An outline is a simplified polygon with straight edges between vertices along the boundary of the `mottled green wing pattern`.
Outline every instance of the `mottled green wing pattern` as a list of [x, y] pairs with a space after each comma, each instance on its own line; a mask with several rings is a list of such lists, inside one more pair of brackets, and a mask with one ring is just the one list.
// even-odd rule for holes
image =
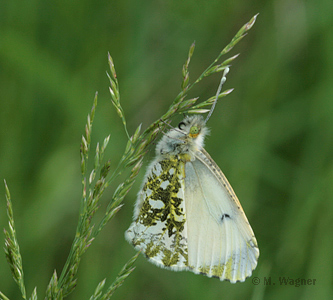
[[188, 268], [187, 232], [186, 225], [184, 195], [184, 185], [185, 171], [184, 162], [179, 159], [178, 156], [172, 156], [170, 159], [156, 160], [149, 166], [144, 185], [138, 196], [137, 203], [136, 214], [134, 217], [134, 221], [126, 232], [126, 239], [133, 244], [136, 249], [142, 251], [150, 261], [162, 267], [170, 268], [176, 270], [184, 270]]

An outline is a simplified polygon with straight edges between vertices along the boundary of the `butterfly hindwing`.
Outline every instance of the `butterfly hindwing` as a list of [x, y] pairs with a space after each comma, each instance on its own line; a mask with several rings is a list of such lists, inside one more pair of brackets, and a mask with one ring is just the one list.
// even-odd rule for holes
[[142, 250], [149, 260], [160, 266], [178, 270], [182, 270], [187, 268], [187, 252], [185, 208], [184, 195], [184, 163], [175, 157], [174, 159], [162, 160], [155, 160], [148, 169], [143, 187], [138, 196], [138, 200], [136, 204], [136, 213], [134, 217], [134, 221], [126, 233], [126, 237], [138, 250]]

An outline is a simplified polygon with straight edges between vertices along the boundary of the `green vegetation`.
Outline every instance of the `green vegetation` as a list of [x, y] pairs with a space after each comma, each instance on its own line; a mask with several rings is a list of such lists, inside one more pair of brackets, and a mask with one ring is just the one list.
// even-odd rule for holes
[[[153, 154], [155, 145], [148, 147], [162, 129], [159, 116], [175, 125], [178, 120], [171, 109], [175, 105], [186, 111], [191, 100], [199, 96], [198, 104], [215, 94], [221, 73], [203, 78], [191, 91], [187, 90], [187, 67], [180, 73], [189, 46], [195, 39], [196, 47], [189, 69], [191, 84], [195, 81], [246, 20], [260, 11], [255, 29], [227, 55], [242, 54], [234, 60], [224, 88], [236, 91], [219, 101], [208, 123], [211, 133], [205, 147], [227, 176], [239, 198], [256, 235], [261, 252], [258, 266], [251, 278], [236, 285], [184, 272], [170, 272], [151, 265], [140, 255], [134, 264], [136, 268], [113, 295], [112, 299], [287, 299], [329, 299], [333, 297], [332, 253], [333, 240], [331, 232], [333, 209], [332, 171], [333, 119], [331, 78], [332, 74], [331, 27], [332, 17], [329, 1], [303, 2], [214, 2], [194, 1], [139, 2], [102, 1], [98, 3], [84, 0], [79, 2], [37, 3], [14, 1], [0, 5], [0, 81], [2, 96], [0, 115], [0, 178], [6, 178], [11, 194], [1, 185], [0, 194], [7, 195], [8, 215], [4, 196], [0, 202], [0, 228], [6, 228], [7, 254], [12, 268], [7, 263], [5, 255], [0, 256], [0, 290], [10, 299], [45, 297], [60, 292], [72, 299], [96, 299], [100, 293], [111, 293], [133, 269], [131, 257], [136, 253], [122, 236], [131, 221], [132, 209], [144, 170], [138, 173], [138, 181], [127, 180], [132, 172], [135, 177], [142, 162], [140, 154], [148, 152], [143, 161], [144, 166]], [[118, 73], [108, 72], [121, 96], [121, 106], [117, 104], [117, 94], [112, 99], [118, 111], [110, 105], [105, 72], [107, 51], [112, 55]], [[95, 90], [99, 91], [95, 116], [91, 113], [81, 145], [81, 160], [78, 152], [82, 130]], [[98, 200], [80, 206], [81, 182], [85, 186], [89, 200], [89, 187]], [[133, 154], [138, 154], [133, 161], [123, 153], [132, 134], [138, 139]], [[117, 168], [119, 161], [130, 166], [114, 178], [108, 189], [103, 188]], [[140, 132], [155, 135], [143, 146]], [[95, 156], [95, 146], [111, 133], [110, 139], [102, 142]], [[88, 144], [92, 146], [89, 161], [85, 156]], [[16, 221], [8, 227], [8, 219], [13, 213]], [[94, 118], [92, 136], [89, 127]], [[127, 194], [126, 186], [134, 186]], [[76, 225], [80, 213], [81, 226]], [[63, 282], [66, 289], [58, 290]], [[104, 194], [100, 201], [99, 194], [102, 190]], [[126, 150], [132, 151], [131, 142]], [[94, 213], [93, 220], [86, 217]], [[252, 281], [256, 276], [261, 282]]]

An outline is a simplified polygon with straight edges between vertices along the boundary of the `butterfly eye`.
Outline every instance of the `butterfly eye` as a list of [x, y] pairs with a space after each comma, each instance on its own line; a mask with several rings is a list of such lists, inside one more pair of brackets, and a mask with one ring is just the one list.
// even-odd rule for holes
[[194, 137], [196, 137], [199, 133], [199, 128], [196, 126], [192, 126], [190, 129], [190, 135]]
[[183, 130], [186, 125], [184, 122], [180, 122], [178, 125], [178, 128], [181, 130]]

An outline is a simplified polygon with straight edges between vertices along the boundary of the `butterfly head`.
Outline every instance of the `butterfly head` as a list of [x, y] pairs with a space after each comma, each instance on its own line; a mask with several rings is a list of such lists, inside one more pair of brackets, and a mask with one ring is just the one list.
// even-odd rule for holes
[[166, 133], [158, 144], [156, 149], [157, 155], [167, 155], [188, 154], [192, 158], [193, 155], [197, 150], [202, 148], [204, 144], [204, 139], [205, 135], [209, 132], [205, 125], [204, 118], [200, 115], [194, 115], [190, 116], [186, 116], [178, 125], [178, 128], [175, 128]]
[[183, 135], [183, 139], [196, 139], [202, 136], [204, 137], [208, 132], [207, 127], [206, 129], [204, 118], [200, 115], [193, 115], [191, 116], [187, 116], [179, 123], [178, 128], [182, 134]]

